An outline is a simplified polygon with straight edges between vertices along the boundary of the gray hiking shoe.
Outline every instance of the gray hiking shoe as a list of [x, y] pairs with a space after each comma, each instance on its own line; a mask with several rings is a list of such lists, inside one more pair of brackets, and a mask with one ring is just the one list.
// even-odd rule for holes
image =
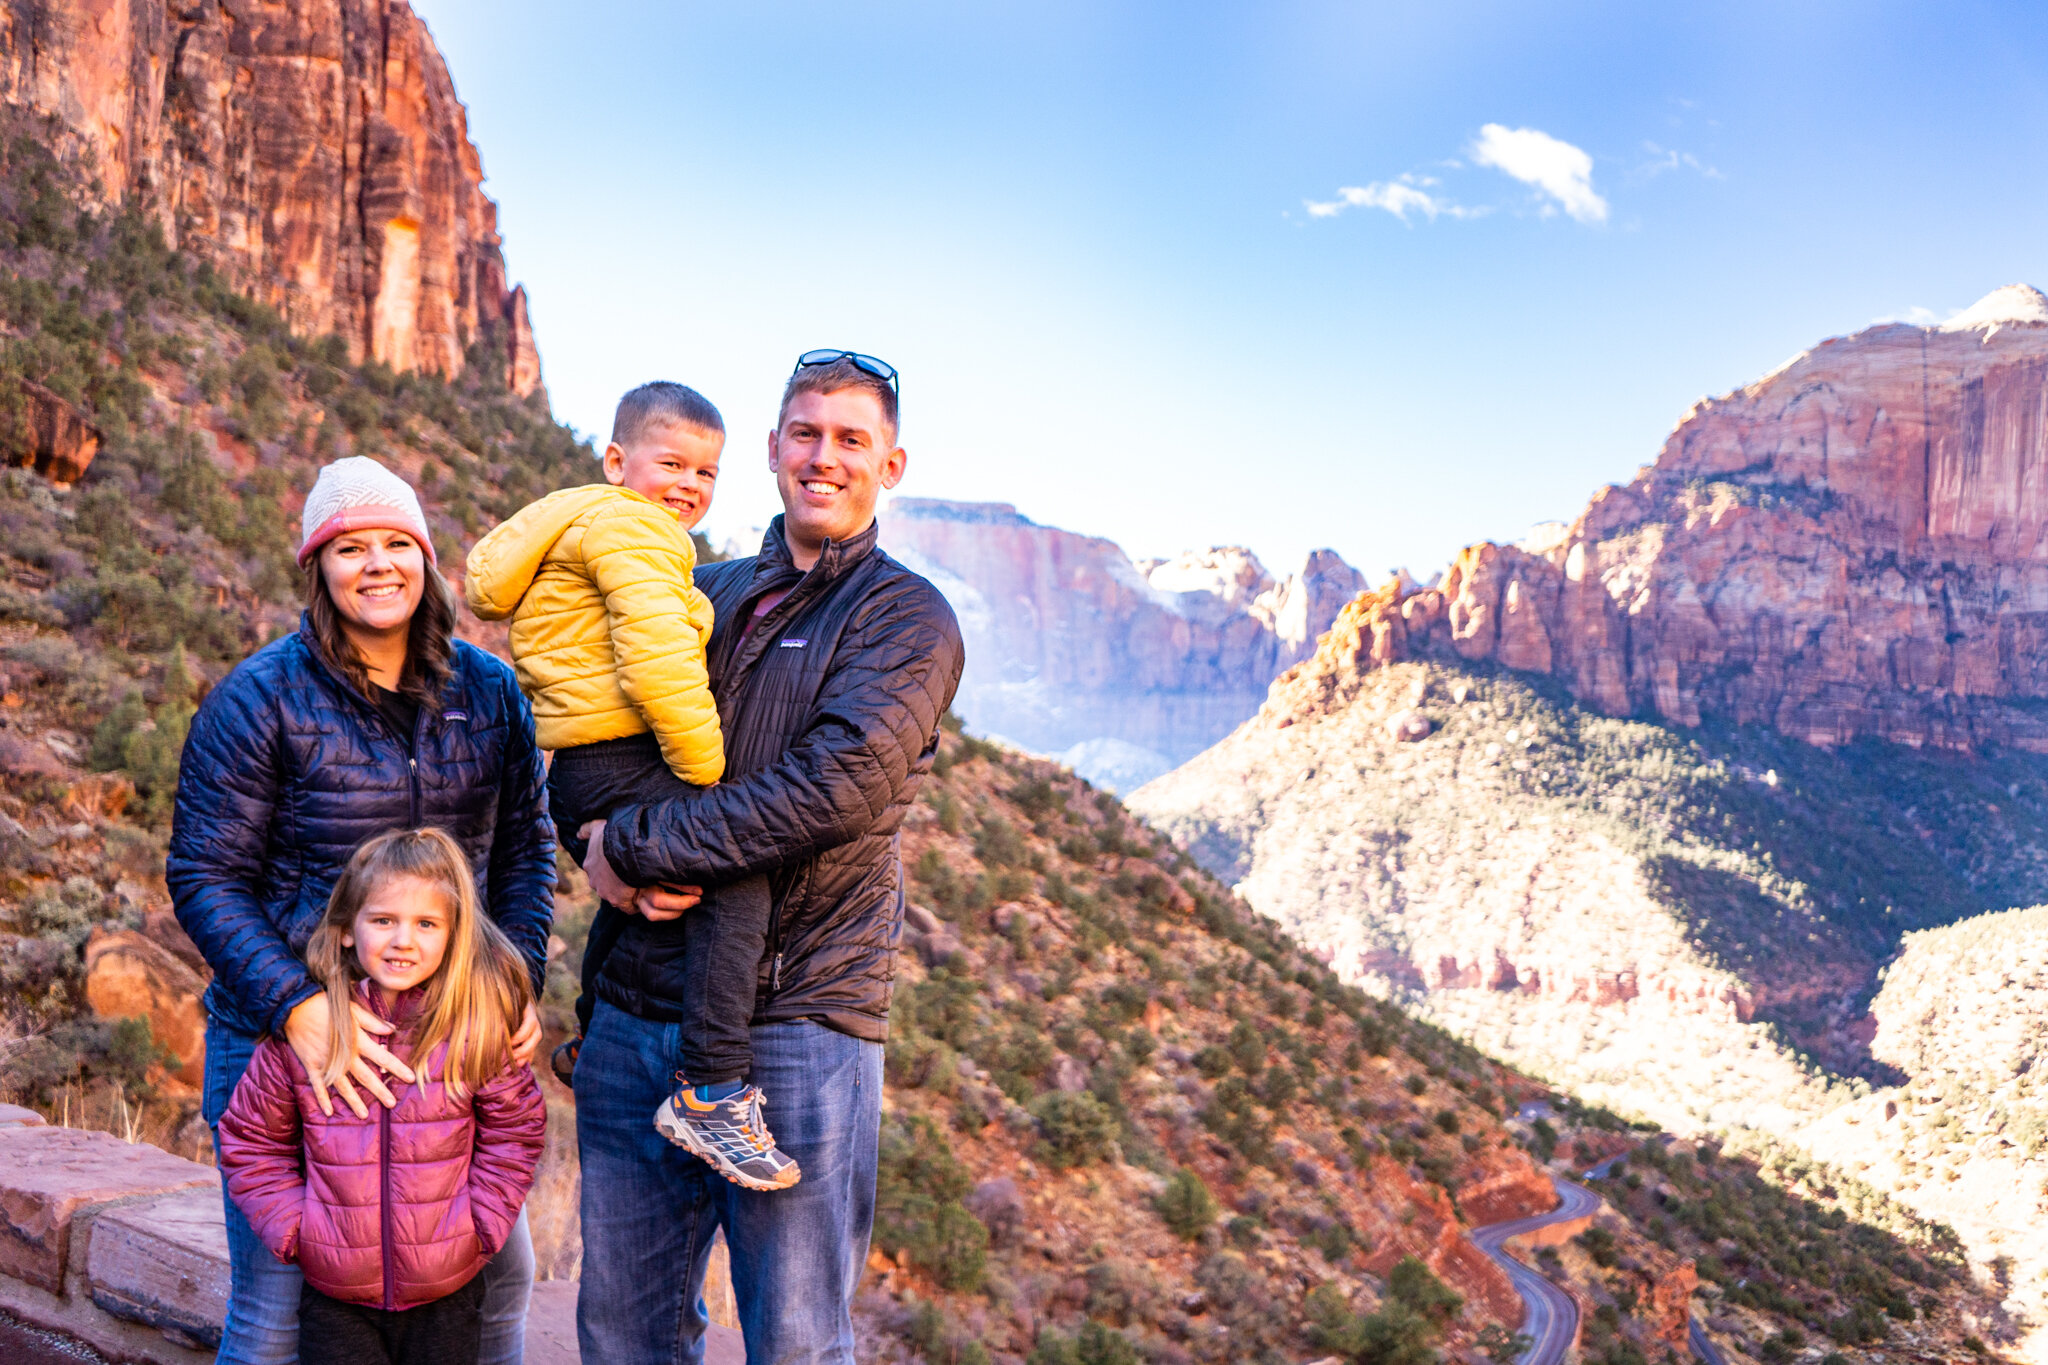
[[766, 1098], [756, 1085], [747, 1084], [730, 1096], [716, 1101], [699, 1100], [693, 1086], [684, 1085], [658, 1108], [654, 1125], [671, 1142], [702, 1158], [728, 1180], [754, 1190], [771, 1191], [789, 1188], [802, 1178], [798, 1164], [778, 1148], [761, 1115]]

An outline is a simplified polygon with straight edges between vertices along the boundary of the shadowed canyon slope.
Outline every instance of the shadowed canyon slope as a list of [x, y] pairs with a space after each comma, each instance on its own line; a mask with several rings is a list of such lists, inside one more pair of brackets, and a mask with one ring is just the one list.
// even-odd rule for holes
[[[1892, 1044], [1870, 1002], [1904, 934], [2048, 898], [2048, 772], [2042, 613], [2048, 606], [2048, 299], [2014, 286], [1941, 328], [1883, 326], [1815, 348], [1753, 386], [1695, 408], [1632, 484], [1606, 489], [1554, 543], [1470, 548], [1432, 590], [1391, 584], [1348, 605], [1312, 658], [1277, 681], [1262, 712], [1213, 750], [1135, 794], [1131, 803], [1332, 963], [1344, 978], [1404, 999], [1484, 1047], [1594, 1096], [1680, 1127], [1763, 1130], [1808, 1145], [1958, 1228], [1982, 1263], [2013, 1255], [2008, 1305], [2033, 1325], [2048, 1321], [2048, 1255], [2020, 1232], [2040, 1197], [2039, 1175], [2008, 1169], [2013, 1196], [1962, 1217], [1947, 1166], [1862, 1150], [1840, 1134], [1872, 1134], [1871, 1097], [1951, 1083]], [[1971, 1140], [2033, 1132], [2020, 1109], [1985, 1106]]]
[[884, 547], [940, 584], [961, 619], [970, 650], [957, 708], [976, 728], [1037, 751], [1058, 754], [1093, 780], [1128, 789], [1195, 755], [1257, 710], [1273, 677], [1304, 657], [1365, 580], [1331, 550], [1314, 551], [1298, 573], [1276, 581], [1247, 549], [1223, 547], [1158, 561], [1132, 561], [1114, 542], [1035, 524], [1008, 505], [898, 498], [883, 510]]
[[0, 98], [52, 117], [88, 152], [108, 204], [135, 204], [162, 227], [169, 241], [215, 263], [236, 287], [277, 310], [297, 335], [338, 334], [352, 359], [454, 377], [481, 340], [512, 391], [523, 397], [540, 385], [540, 372], [522, 289], [508, 289], [492, 201], [481, 192], [482, 166], [445, 64], [424, 24], [402, 0], [312, 0], [287, 6], [250, 0], [174, 6], [165, 0], [7, 0], [0, 4]]

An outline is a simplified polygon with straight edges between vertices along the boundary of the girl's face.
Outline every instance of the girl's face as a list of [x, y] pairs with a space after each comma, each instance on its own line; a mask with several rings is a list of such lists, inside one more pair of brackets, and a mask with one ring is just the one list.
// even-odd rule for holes
[[450, 907], [443, 889], [415, 878], [391, 878], [375, 889], [357, 913], [350, 932], [343, 936], [343, 945], [354, 949], [362, 970], [385, 991], [396, 994], [425, 983], [439, 970], [446, 956], [451, 925]]
[[370, 529], [341, 535], [320, 549], [318, 562], [329, 594], [343, 620], [360, 629], [381, 635], [405, 630], [425, 593], [426, 553], [417, 538], [402, 530]]

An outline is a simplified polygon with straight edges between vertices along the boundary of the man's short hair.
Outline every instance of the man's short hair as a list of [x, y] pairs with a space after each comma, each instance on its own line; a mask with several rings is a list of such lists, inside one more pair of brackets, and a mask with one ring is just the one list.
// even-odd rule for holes
[[612, 443], [627, 447], [641, 439], [650, 425], [670, 423], [724, 435], [726, 430], [720, 411], [697, 391], [679, 383], [656, 381], [643, 384], [627, 392], [619, 401], [610, 438]]
[[887, 381], [861, 368], [850, 359], [843, 358], [832, 362], [801, 367], [794, 371], [787, 382], [778, 415], [778, 429], [786, 415], [788, 406], [797, 396], [808, 393], [827, 394], [852, 389], [872, 394], [879, 403], [887, 430], [886, 441], [891, 447], [895, 444], [899, 429], [898, 395], [894, 387]]

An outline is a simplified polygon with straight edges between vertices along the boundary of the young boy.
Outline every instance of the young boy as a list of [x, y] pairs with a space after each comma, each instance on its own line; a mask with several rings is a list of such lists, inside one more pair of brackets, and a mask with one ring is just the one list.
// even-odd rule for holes
[[[663, 800], [710, 785], [724, 773], [723, 737], [705, 663], [714, 610], [693, 582], [694, 554], [689, 532], [708, 510], [725, 437], [722, 417], [700, 394], [680, 384], [656, 382], [637, 387], [621, 399], [603, 462], [607, 483], [558, 491], [525, 508], [480, 540], [468, 558], [465, 591], [469, 606], [482, 619], [512, 618], [511, 648], [521, 685], [531, 700], [540, 747], [554, 751], [548, 795], [558, 829], [580, 862], [579, 829], [624, 804]], [[776, 1146], [761, 1117], [762, 1095], [743, 1080], [753, 1067], [748, 1029], [771, 906], [767, 878], [757, 876], [707, 890], [703, 903], [679, 920], [656, 924], [601, 905], [586, 948], [579, 1026], [588, 1029], [604, 958], [623, 933], [646, 934], [651, 954], [680, 961], [693, 990], [681, 1017], [683, 1085], [656, 1113], [656, 1125], [669, 1140], [703, 1158], [729, 1180], [755, 1190], [777, 1190], [798, 1183], [799, 1166]], [[633, 984], [606, 981], [631, 996]]]

